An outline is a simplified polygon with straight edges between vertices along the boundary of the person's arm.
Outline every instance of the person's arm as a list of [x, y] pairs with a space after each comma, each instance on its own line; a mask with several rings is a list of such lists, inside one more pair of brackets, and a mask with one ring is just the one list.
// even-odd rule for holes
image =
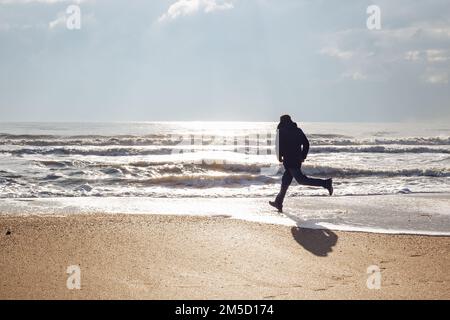
[[277, 159], [280, 161], [278, 162], [282, 162], [282, 157], [280, 143], [280, 136], [279, 129], [277, 129], [276, 140], [276, 149]]
[[301, 154], [303, 162], [307, 157], [309, 151], [310, 145], [309, 141], [306, 136], [300, 128], [300, 135], [302, 146], [302, 152]]

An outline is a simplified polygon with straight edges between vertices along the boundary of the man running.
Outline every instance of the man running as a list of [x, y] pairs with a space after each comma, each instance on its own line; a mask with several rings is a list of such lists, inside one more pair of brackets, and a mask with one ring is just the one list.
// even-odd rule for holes
[[292, 121], [290, 115], [284, 115], [280, 117], [280, 123], [278, 124], [277, 141], [277, 152], [278, 160], [283, 163], [285, 170], [282, 179], [281, 189], [276, 198], [275, 201], [269, 201], [270, 205], [278, 209], [279, 212], [282, 212], [284, 198], [288, 189], [294, 177], [299, 184], [313, 186], [322, 187], [328, 190], [330, 197], [333, 193], [332, 179], [322, 179], [310, 178], [303, 174], [301, 170], [301, 166], [308, 154], [309, 150], [309, 141], [301, 129], [297, 127], [296, 123]]

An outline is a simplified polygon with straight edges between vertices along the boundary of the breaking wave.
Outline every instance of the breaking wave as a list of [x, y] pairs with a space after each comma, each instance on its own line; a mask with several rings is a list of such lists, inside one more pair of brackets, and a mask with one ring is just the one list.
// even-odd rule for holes
[[[244, 196], [273, 195], [277, 192], [284, 169], [276, 160], [274, 148], [276, 136], [261, 128], [261, 134], [246, 134], [246, 130], [236, 131], [237, 135], [225, 135], [226, 131], [220, 131], [215, 135], [201, 135], [201, 129], [192, 129], [186, 134], [167, 134], [166, 132], [187, 132], [182, 127], [173, 129], [159, 123], [156, 129], [148, 131], [141, 135], [118, 134], [126, 131], [111, 130], [113, 135], [104, 135], [105, 131], [94, 131], [89, 124], [84, 135], [72, 130], [69, 135], [58, 135], [64, 128], [56, 130], [36, 130], [37, 135], [0, 133], [0, 197], [119, 196], [188, 196], [235, 195]], [[338, 134], [316, 133], [308, 135], [311, 145], [309, 157], [302, 169], [305, 174], [312, 177], [335, 178], [337, 194], [396, 193], [400, 190], [443, 191], [450, 190], [450, 137], [445, 133], [433, 131], [432, 136], [418, 137], [408, 137], [409, 131], [403, 136], [393, 137], [400, 132], [378, 130], [369, 136], [362, 134]], [[250, 132], [260, 132], [257, 128]]]
[[[98, 135], [63, 136], [53, 135], [17, 135], [0, 133], [0, 145], [15, 145], [43, 147], [46, 146], [171, 146], [183, 144], [190, 144], [193, 140], [195, 143], [208, 144], [236, 144], [248, 145], [266, 144], [269, 140], [269, 144], [275, 144], [276, 134], [262, 134], [240, 135], [233, 136], [225, 135], [207, 135], [193, 134], [181, 135], [157, 134], [137, 136], [131, 135], [106, 136]], [[382, 138], [376, 137], [359, 139], [343, 135], [325, 134], [310, 134], [309, 138], [313, 145], [357, 146], [368, 145], [378, 145], [439, 146], [450, 146], [450, 137], [417, 137], [395, 138]]]
[[[79, 147], [73, 146], [57, 146], [55, 147], [38, 147], [16, 148], [10, 148], [0, 149], [0, 154], [8, 154], [16, 156], [33, 155], [68, 155], [101, 156], [105, 157], [128, 156], [165, 155], [182, 152], [193, 152], [205, 150], [202, 146], [196, 147], [175, 148], [168, 146], [162, 146], [158, 148], [129, 146], [130, 147], [89, 147], [83, 146]], [[384, 146], [378, 145], [376, 146], [313, 146], [310, 150], [310, 154], [329, 153], [384, 153], [389, 154], [410, 153], [414, 154], [423, 153], [437, 153], [450, 154], [450, 147], [424, 146], [419, 147], [401, 146]], [[245, 154], [269, 154], [274, 153], [273, 148], [238, 145], [236, 146], [212, 146], [207, 150], [212, 151], [228, 151]]]
[[[219, 162], [215, 161], [196, 161], [179, 163], [142, 161], [131, 162], [124, 164], [104, 163], [84, 161], [56, 161], [46, 160], [44, 161], [37, 161], [38, 164], [52, 168], [67, 169], [78, 169], [74, 172], [81, 174], [100, 173], [110, 175], [155, 175], [160, 176], [178, 174], [182, 175], [199, 174], [214, 176], [215, 180], [218, 172], [223, 175], [216, 178], [227, 178], [226, 174], [243, 173], [251, 175], [273, 176], [280, 175], [285, 171], [281, 165], [260, 163], [235, 163], [224, 161]], [[348, 177], [358, 177], [362, 176], [371, 177], [381, 177], [385, 176], [390, 177], [403, 176], [407, 177], [416, 176], [439, 177], [450, 177], [450, 168], [445, 167], [439, 168], [380, 169], [340, 167], [313, 165], [304, 165], [302, 170], [305, 174], [315, 176]]]

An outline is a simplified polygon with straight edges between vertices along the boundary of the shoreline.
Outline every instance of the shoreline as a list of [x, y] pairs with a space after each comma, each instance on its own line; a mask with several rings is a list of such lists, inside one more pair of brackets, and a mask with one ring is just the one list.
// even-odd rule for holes
[[[105, 214], [59, 216], [45, 215], [22, 216], [0, 215], [0, 248], [1, 254], [0, 299], [267, 299], [450, 299], [450, 237], [411, 235], [395, 235], [308, 229], [218, 217]], [[81, 271], [81, 290], [67, 290], [67, 266], [78, 265]], [[381, 277], [380, 290], [367, 288], [367, 267], [378, 266]]]
[[450, 193], [410, 194], [327, 197], [288, 197], [285, 202], [284, 213], [280, 214], [267, 204], [270, 198], [203, 198], [199, 197], [181, 198], [117, 197], [80, 197], [58, 198], [16, 198], [0, 199], [0, 216], [11, 215], [23, 216], [29, 215], [64, 216], [82, 214], [111, 214], [188, 216], [211, 217], [224, 217], [247, 221], [313, 229], [328, 229], [337, 231], [440, 236], [450, 236]]

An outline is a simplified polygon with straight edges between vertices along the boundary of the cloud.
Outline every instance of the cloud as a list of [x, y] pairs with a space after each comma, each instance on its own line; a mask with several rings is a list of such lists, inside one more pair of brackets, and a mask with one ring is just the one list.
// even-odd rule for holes
[[441, 70], [433, 68], [427, 68], [425, 73], [423, 77], [422, 77], [425, 82], [431, 84], [448, 84], [449, 80], [449, 76], [448, 72]]
[[410, 61], [419, 61], [423, 62], [425, 61], [431, 63], [441, 63], [445, 62], [450, 61], [450, 50], [438, 49], [428, 49], [426, 50], [419, 50], [407, 51], [404, 56], [404, 59]]
[[159, 17], [158, 21], [161, 22], [175, 19], [182, 16], [186, 16], [195, 14], [201, 12], [206, 13], [210, 13], [216, 11], [220, 11], [233, 9], [234, 7], [232, 3], [228, 1], [212, 0], [179, 0], [171, 5], [166, 13]]
[[434, 49], [430, 50], [427, 50], [426, 52], [427, 56], [427, 60], [430, 62], [445, 62], [449, 60], [450, 60], [450, 54], [448, 50], [445, 50]]
[[423, 50], [421, 51], [417, 50], [411, 51], [407, 51], [404, 56], [405, 60], [414, 61], [426, 61], [432, 63], [440, 63], [450, 61], [450, 50], [436, 49], [426, 49], [428, 50]]
[[420, 60], [421, 52], [417, 50], [412, 50], [414, 51], [407, 51], [404, 56], [404, 59], [410, 61], [416, 61]]
[[341, 77], [355, 80], [386, 81], [390, 79], [399, 79], [406, 78], [431, 84], [441, 84], [448, 83], [448, 70], [450, 70], [450, 26], [448, 22], [436, 21], [422, 22], [411, 24], [394, 28], [385, 28], [376, 32], [361, 28], [350, 29], [324, 34], [322, 41], [322, 48], [319, 53], [335, 59], [342, 67]]
[[341, 75], [345, 78], [349, 78], [353, 80], [363, 80], [367, 79], [367, 75], [364, 74], [359, 71], [356, 71], [352, 72], [346, 72]]
[[354, 53], [351, 51], [343, 51], [336, 47], [325, 47], [327, 48], [323, 48], [320, 50], [320, 54], [326, 55], [332, 57], [339, 58], [337, 59], [347, 60], [353, 57]]

